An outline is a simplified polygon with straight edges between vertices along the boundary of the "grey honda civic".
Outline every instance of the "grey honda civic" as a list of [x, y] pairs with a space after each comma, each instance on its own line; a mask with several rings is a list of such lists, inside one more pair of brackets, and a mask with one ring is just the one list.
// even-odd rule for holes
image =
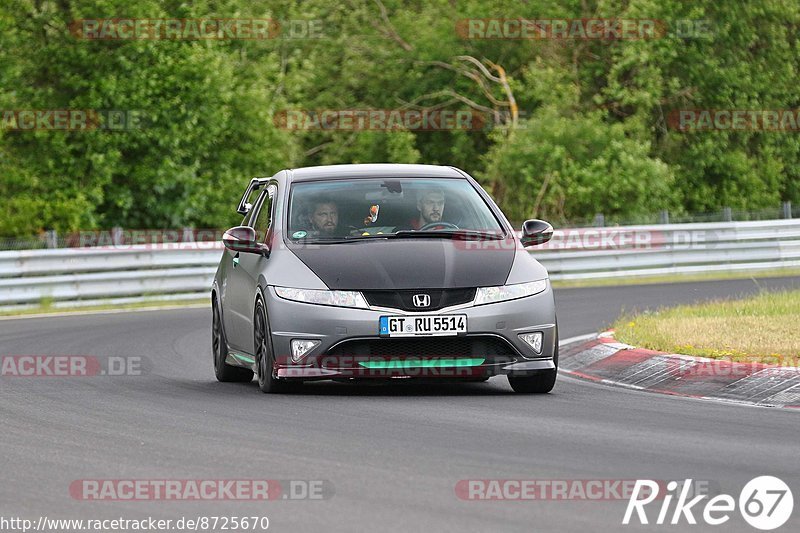
[[495, 203], [474, 179], [458, 168], [426, 165], [369, 164], [325, 166], [283, 170], [270, 177], [251, 179], [237, 208], [244, 221], [223, 235], [225, 249], [212, 284], [212, 345], [216, 378], [224, 382], [251, 381], [254, 373], [263, 392], [289, 392], [306, 380], [354, 381], [358, 380], [439, 379], [482, 382], [495, 375], [506, 375], [513, 390], [522, 393], [548, 393], [556, 383], [558, 360], [558, 333], [553, 294], [547, 272], [524, 248], [549, 241], [553, 227], [543, 220], [526, 220], [519, 236]]

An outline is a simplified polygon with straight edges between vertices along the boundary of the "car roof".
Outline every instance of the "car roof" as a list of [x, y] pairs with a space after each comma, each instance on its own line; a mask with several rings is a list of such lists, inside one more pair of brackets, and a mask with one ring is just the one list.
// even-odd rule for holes
[[307, 167], [288, 170], [291, 181], [302, 181], [318, 179], [361, 178], [412, 177], [429, 178], [434, 177], [465, 178], [464, 174], [454, 167], [448, 166], [413, 164], [400, 164], [382, 163], [380, 164], [349, 164]]

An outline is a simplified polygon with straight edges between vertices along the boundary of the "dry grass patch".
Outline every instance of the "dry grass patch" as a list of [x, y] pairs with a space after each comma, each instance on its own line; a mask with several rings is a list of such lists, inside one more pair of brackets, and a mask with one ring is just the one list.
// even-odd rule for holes
[[757, 361], [796, 365], [800, 357], [800, 291], [763, 292], [756, 296], [739, 300], [716, 301], [697, 305], [681, 306], [633, 316], [622, 316], [614, 325], [617, 339], [624, 343], [660, 351], [715, 358], [724, 358], [740, 361]]

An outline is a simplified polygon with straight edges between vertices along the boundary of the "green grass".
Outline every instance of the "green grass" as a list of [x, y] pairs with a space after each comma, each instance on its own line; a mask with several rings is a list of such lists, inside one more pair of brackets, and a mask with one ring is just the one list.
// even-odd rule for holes
[[613, 326], [616, 338], [623, 343], [665, 352], [715, 358], [723, 358], [739, 361], [757, 361], [795, 366], [800, 358], [800, 291], [796, 291], [764, 292], [752, 297], [736, 300], [723, 300], [694, 305], [687, 305], [631, 316], [621, 316]]
[[592, 280], [552, 280], [553, 287], [558, 288], [614, 286], [645, 284], [654, 284], [720, 280], [737, 279], [749, 279], [779, 277], [800, 276], [800, 268], [783, 268], [766, 270], [733, 272], [684, 274], [678, 274], [651, 276], [636, 276], [617, 278], [608, 278]]

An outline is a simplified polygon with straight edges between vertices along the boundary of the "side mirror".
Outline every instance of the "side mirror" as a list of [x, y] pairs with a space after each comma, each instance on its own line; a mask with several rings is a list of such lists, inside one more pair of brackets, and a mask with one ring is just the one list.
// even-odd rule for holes
[[268, 245], [258, 242], [256, 230], [251, 227], [245, 226], [238, 226], [230, 229], [225, 232], [222, 239], [226, 248], [233, 251], [259, 254], [267, 256], [270, 250]]
[[521, 241], [523, 246], [525, 247], [543, 244], [549, 241], [552, 237], [554, 231], [552, 225], [545, 221], [535, 219], [531, 219], [524, 222], [522, 226], [522, 232]]

